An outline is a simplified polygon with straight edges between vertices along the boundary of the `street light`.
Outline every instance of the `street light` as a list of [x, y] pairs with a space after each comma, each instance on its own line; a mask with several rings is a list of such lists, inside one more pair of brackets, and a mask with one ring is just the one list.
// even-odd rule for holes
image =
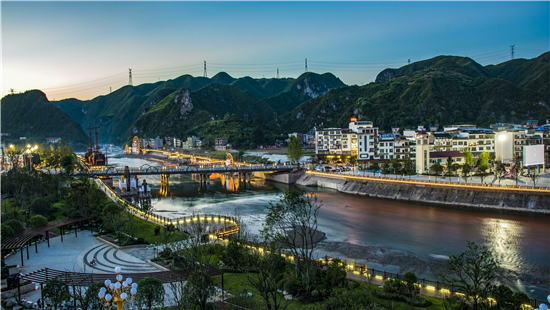
[[127, 278], [124, 282], [122, 275], [120, 275], [121, 270], [120, 266], [115, 268], [116, 278], [117, 282], [113, 283], [108, 279], [104, 281], [105, 287], [101, 288], [98, 294], [98, 298], [100, 299], [102, 304], [106, 307], [111, 307], [116, 304], [118, 310], [123, 310], [126, 301], [134, 303], [138, 285], [137, 283], [132, 283], [132, 278]]

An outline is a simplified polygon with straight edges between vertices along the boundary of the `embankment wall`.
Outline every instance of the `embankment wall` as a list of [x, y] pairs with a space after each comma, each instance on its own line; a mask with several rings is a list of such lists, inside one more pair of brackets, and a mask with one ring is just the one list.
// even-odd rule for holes
[[537, 193], [491, 189], [477, 189], [454, 187], [444, 187], [425, 184], [408, 184], [365, 179], [361, 180], [347, 179], [343, 176], [328, 177], [310, 174], [306, 173], [297, 180], [296, 184], [306, 186], [317, 186], [335, 189], [341, 192], [382, 198], [450, 205], [473, 207], [507, 209], [523, 211], [550, 213], [550, 193]]

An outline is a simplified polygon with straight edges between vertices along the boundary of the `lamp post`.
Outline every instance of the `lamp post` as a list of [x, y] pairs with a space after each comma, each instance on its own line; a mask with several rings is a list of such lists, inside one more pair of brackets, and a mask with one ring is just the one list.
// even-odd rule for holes
[[98, 294], [98, 298], [100, 299], [102, 304], [107, 307], [113, 307], [116, 303], [117, 310], [123, 310], [126, 301], [131, 302], [135, 302], [135, 296], [137, 292], [138, 283], [132, 283], [132, 278], [127, 278], [124, 282], [122, 275], [120, 275], [121, 270], [120, 266], [115, 268], [116, 278], [116, 282], [113, 283], [108, 279], [104, 281], [105, 287], [101, 288]]

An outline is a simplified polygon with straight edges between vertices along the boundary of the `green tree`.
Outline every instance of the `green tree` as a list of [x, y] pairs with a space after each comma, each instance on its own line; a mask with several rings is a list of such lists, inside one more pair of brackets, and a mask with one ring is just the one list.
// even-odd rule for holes
[[438, 161], [431, 166], [431, 168], [434, 172], [436, 175], [436, 182], [437, 180], [438, 175], [444, 171], [444, 168]]
[[152, 310], [153, 306], [158, 307], [164, 307], [164, 298], [165, 292], [164, 287], [162, 283], [159, 279], [152, 277], [148, 277], [143, 279], [138, 282], [138, 287], [136, 295], [136, 299], [137, 303], [141, 306], [145, 306], [147, 309]]
[[479, 156], [478, 163], [477, 162], [478, 167], [482, 165], [486, 165], [487, 167], [489, 166], [490, 152], [487, 151], [483, 151]]
[[48, 221], [44, 216], [40, 215], [33, 215], [35, 216], [30, 217], [28, 221], [27, 220], [28, 225], [29, 225], [33, 227], [38, 227], [43, 226], [48, 224]]
[[70, 296], [68, 286], [65, 282], [57, 278], [54, 278], [47, 281], [42, 293], [43, 298], [53, 304], [56, 310], [57, 310], [58, 306], [61, 302], [69, 300]]
[[239, 270], [243, 267], [246, 267], [242, 264], [245, 264], [247, 259], [248, 252], [244, 246], [242, 240], [233, 239], [230, 240], [223, 253], [222, 258], [223, 263], [227, 266], [234, 269]]
[[447, 160], [446, 169], [448, 173], [450, 180], [451, 178], [451, 174], [453, 170], [453, 161], [454, 163], [452, 156], [448, 156]]
[[495, 303], [491, 305], [490, 309], [499, 310], [522, 310], [524, 304], [529, 304], [530, 300], [528, 296], [523, 292], [513, 292], [508, 286], [500, 284], [502, 285], [495, 286], [491, 292], [491, 296], [495, 299]]
[[413, 173], [415, 170], [414, 165], [410, 157], [407, 155], [404, 160], [404, 168], [406, 173], [409, 174]]
[[327, 291], [327, 295], [329, 295], [335, 290], [342, 287], [346, 287], [347, 281], [347, 273], [345, 267], [340, 259], [335, 259], [330, 261], [328, 265], [326, 270], [326, 274], [324, 278], [325, 287]]
[[414, 272], [409, 271], [405, 273], [402, 279], [402, 280], [405, 285], [405, 294], [410, 297], [408, 299], [410, 305], [412, 309], [414, 309], [414, 305], [416, 301], [417, 297], [417, 296], [420, 292], [420, 287], [416, 285], [418, 279]]
[[357, 155], [354, 155], [350, 157], [348, 161], [350, 165], [351, 164], [354, 167], [357, 163]]
[[285, 301], [285, 297], [277, 291], [284, 288], [285, 283], [284, 278], [286, 263], [278, 248], [270, 248], [269, 253], [263, 253], [257, 250], [252, 251], [252, 253], [246, 256], [245, 271], [249, 283], [255, 289], [265, 302], [266, 308], [275, 310], [280, 309], [286, 309], [290, 303]]
[[319, 233], [317, 230], [318, 223], [317, 222], [319, 211], [322, 205], [314, 194], [308, 194], [305, 190], [298, 188], [291, 188], [283, 193], [278, 203], [272, 203], [271, 201], [267, 207], [268, 212], [261, 234], [264, 240], [281, 244], [284, 248], [288, 248], [295, 260], [298, 273], [303, 275], [302, 279], [307, 295], [311, 292], [314, 280], [313, 276], [317, 268], [312, 262], [314, 261], [315, 236]]
[[487, 176], [487, 172], [488, 168], [489, 168], [487, 164], [483, 163], [483, 164], [478, 165], [478, 175], [480, 176], [481, 182], [483, 185], [483, 181], [486, 176]]
[[215, 293], [215, 287], [213, 281], [207, 271], [200, 269], [196, 269], [190, 276], [187, 280], [187, 283], [183, 289], [183, 299], [186, 303], [195, 305], [199, 306], [201, 310], [206, 310], [208, 297]]
[[442, 282], [454, 285], [458, 292], [463, 293], [467, 299], [473, 301], [473, 309], [477, 310], [481, 301], [487, 297], [493, 288], [492, 281], [496, 278], [496, 273], [499, 268], [499, 262], [493, 257], [493, 253], [485, 246], [479, 246], [473, 242], [468, 241], [467, 250], [458, 256], [452, 255], [447, 262], [446, 268], [440, 275]]
[[47, 200], [43, 198], [37, 198], [31, 202], [30, 208], [31, 214], [36, 215], [41, 215], [46, 217], [50, 215], [49, 214], [51, 210], [51, 203]]
[[394, 174], [397, 174], [398, 172], [401, 168], [401, 164], [400, 160], [396, 157], [394, 158], [393, 158], [391, 162], [391, 166], [393, 170]]
[[511, 170], [513, 172], [516, 185], [517, 187], [518, 185], [519, 176], [524, 173], [522, 172], [524, 171], [523, 166], [522, 166], [520, 161], [516, 161]]
[[451, 170], [456, 173], [457, 173], [458, 170], [461, 169], [462, 165], [461, 165], [457, 163], [453, 163], [451, 166]]
[[474, 164], [473, 157], [473, 155], [469, 148], [466, 148], [463, 152], [464, 159], [465, 163], [471, 166]]
[[471, 171], [471, 166], [467, 163], [466, 163], [462, 165], [462, 175], [465, 180], [465, 183], [467, 183], [467, 178], [468, 178]]
[[295, 136], [291, 136], [288, 144], [287, 151], [287, 156], [290, 161], [294, 163], [299, 162], [299, 161], [302, 156], [303, 152], [301, 143], [299, 139]]
[[370, 169], [374, 171], [376, 171], [380, 170], [380, 167], [379, 162], [373, 162], [375, 163], [371, 164]]

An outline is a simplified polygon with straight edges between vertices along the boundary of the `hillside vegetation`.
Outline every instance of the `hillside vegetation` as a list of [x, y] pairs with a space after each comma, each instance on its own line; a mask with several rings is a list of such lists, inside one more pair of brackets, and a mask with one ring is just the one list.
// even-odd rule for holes
[[[304, 132], [310, 130], [313, 126], [322, 124], [327, 127], [345, 127], [353, 115], [360, 119], [373, 121], [375, 125], [385, 130], [389, 130], [393, 127], [414, 128], [419, 125], [440, 124], [471, 123], [483, 126], [498, 122], [511, 122], [522, 123], [529, 119], [537, 119], [542, 122], [550, 116], [549, 97], [544, 93], [550, 85], [548, 80], [549, 52], [533, 60], [514, 61], [493, 67], [485, 68], [468, 58], [451, 56], [441, 56], [408, 65], [398, 69], [386, 69], [377, 76], [377, 82], [362, 86], [350, 86], [331, 90], [323, 96], [307, 101], [290, 112], [283, 115], [271, 124], [273, 129], [283, 132]], [[494, 77], [499, 71], [502, 78]], [[515, 64], [519, 65], [515, 70], [511, 69]]]
[[[97, 97], [91, 100], [83, 101], [72, 98], [59, 101], [54, 103], [85, 128], [97, 121], [99, 127], [98, 131], [102, 142], [126, 141], [135, 128], [143, 126], [143, 120], [133, 125], [141, 116], [158, 110], [155, 106], [167, 99], [169, 95], [181, 89], [187, 89], [192, 92], [197, 91], [213, 84], [215, 89], [225, 85], [222, 94], [235, 94], [229, 101], [235, 102], [244, 99], [237, 109], [229, 105], [225, 105], [218, 92], [204, 90], [198, 103], [197, 110], [205, 108], [205, 113], [193, 112], [204, 116], [209, 115], [217, 119], [215, 115], [222, 117], [229, 113], [243, 116], [247, 114], [268, 121], [276, 117], [274, 109], [281, 115], [291, 110], [306, 100], [322, 95], [331, 88], [345, 86], [335, 75], [328, 73], [321, 75], [313, 73], [305, 73], [296, 79], [289, 78], [275, 79], [254, 79], [250, 77], [245, 77], [236, 79], [224, 72], [220, 72], [211, 78], [183, 75], [175, 79], [151, 84], [144, 84], [136, 86], [125, 86], [107, 95]], [[173, 135], [194, 125], [195, 122], [182, 119], [176, 127], [170, 127], [175, 124], [172, 119], [150, 118], [150, 114], [147, 119], [152, 129], [145, 132], [167, 132], [159, 129], [167, 123], [171, 123], [169, 127], [177, 130]], [[269, 106], [255, 105], [265, 99]], [[214, 107], [215, 102], [220, 103], [220, 107]], [[235, 88], [231, 91], [227, 91], [228, 87]], [[164, 104], [161, 110], [165, 111]]]
[[2, 133], [9, 133], [11, 138], [17, 139], [24, 137], [45, 142], [45, 137], [59, 137], [70, 143], [83, 145], [88, 143], [88, 137], [78, 122], [73, 119], [68, 115], [49, 101], [44, 93], [38, 90], [31, 90], [21, 94], [8, 95], [2, 98], [1, 109], [1, 129]]

